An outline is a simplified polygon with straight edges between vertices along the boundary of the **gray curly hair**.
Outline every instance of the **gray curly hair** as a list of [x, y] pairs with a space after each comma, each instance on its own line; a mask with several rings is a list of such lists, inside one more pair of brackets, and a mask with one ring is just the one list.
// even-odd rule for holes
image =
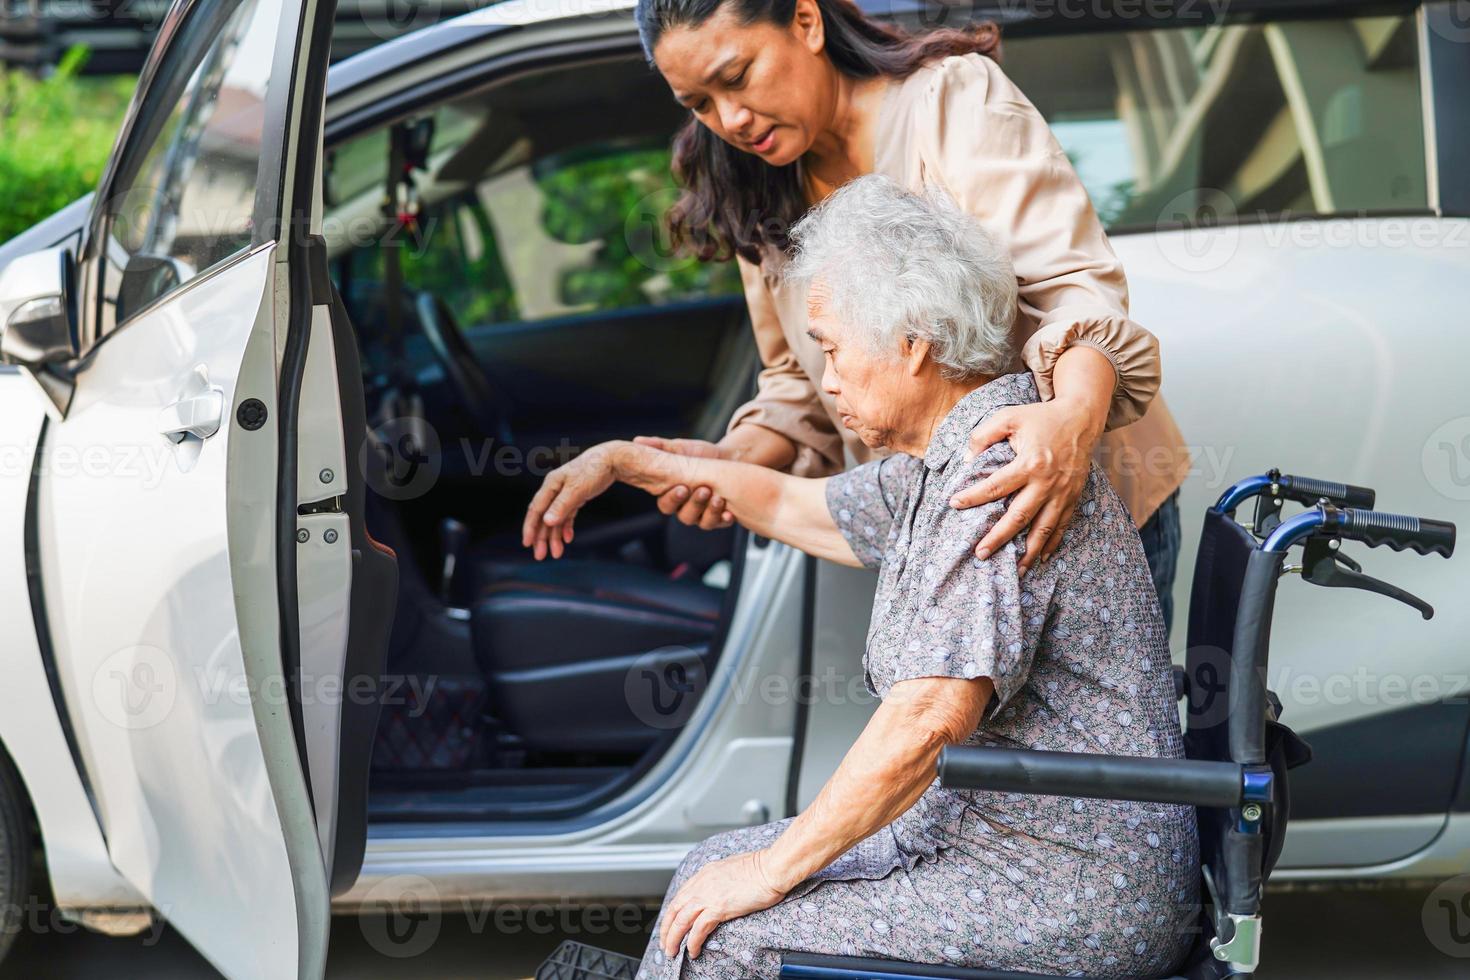
[[1017, 283], [1007, 248], [957, 205], [942, 188], [931, 184], [921, 193], [909, 192], [889, 177], [874, 174], [849, 181], [806, 214], [789, 233], [795, 250], [783, 271], [787, 283], [807, 285], [819, 280], [827, 289], [827, 312], [860, 337], [874, 353], [896, 356], [902, 336], [930, 341], [932, 358], [949, 381], [1012, 371], [1017, 360], [1012, 331], [1017, 309]]

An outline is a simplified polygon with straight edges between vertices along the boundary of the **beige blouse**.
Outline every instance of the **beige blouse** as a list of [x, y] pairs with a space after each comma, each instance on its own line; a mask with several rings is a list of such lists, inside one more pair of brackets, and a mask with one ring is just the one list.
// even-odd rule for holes
[[[990, 57], [972, 54], [943, 58], [888, 84], [877, 119], [875, 169], [916, 190], [928, 183], [941, 184], [965, 210], [1009, 243], [1019, 285], [1018, 329], [1024, 339], [1022, 356], [1044, 400], [1053, 396], [1051, 373], [1058, 357], [1068, 345], [1085, 344], [1106, 355], [1117, 371], [1117, 388], [1097, 458], [1140, 527], [1187, 475], [1191, 461], [1175, 422], [1159, 396], [1160, 361], [1156, 337], [1128, 317], [1127, 280], [1081, 182], [1042, 116]], [[768, 246], [760, 266], [738, 260], [762, 364], [757, 396], [735, 412], [729, 427], [755, 423], [795, 440], [799, 451], [790, 471], [803, 477], [828, 475], [845, 469], [843, 447], [857, 464], [880, 455], [839, 424], [832, 400], [819, 389], [824, 359], [819, 345], [806, 335], [806, 292], [781, 281], [785, 255]]]

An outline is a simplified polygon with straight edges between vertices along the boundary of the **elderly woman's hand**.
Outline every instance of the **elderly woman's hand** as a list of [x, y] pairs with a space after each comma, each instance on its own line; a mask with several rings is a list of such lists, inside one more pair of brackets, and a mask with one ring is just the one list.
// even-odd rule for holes
[[528, 507], [523, 523], [522, 546], [533, 548], [535, 560], [543, 560], [549, 552], [552, 558], [562, 558], [565, 546], [573, 540], [575, 516], [584, 504], [607, 490], [616, 478], [618, 443], [605, 443], [587, 450], [562, 466], [549, 473]]
[[983, 480], [955, 494], [951, 504], [960, 509], [982, 505], [1015, 494], [1004, 515], [976, 546], [975, 555], [983, 560], [1028, 527], [1024, 554], [1019, 557], [1018, 566], [1023, 573], [1039, 558], [1044, 560], [1055, 552], [1070, 521], [1086, 483], [1094, 450], [1102, 434], [1104, 422], [1090, 406], [1060, 399], [999, 409], [973, 430], [968, 446], [971, 457], [1006, 438], [1016, 453], [1015, 459]]
[[785, 893], [770, 882], [762, 865], [768, 852], [759, 850], [732, 856], [706, 864], [683, 884], [665, 909], [660, 930], [660, 944], [666, 956], [672, 958], [687, 935], [687, 950], [690, 957], [697, 958], [711, 932], [723, 922], [774, 906], [783, 898]]
[[[663, 514], [674, 516], [683, 524], [709, 530], [731, 526], [734, 518], [727, 509], [725, 500], [708, 487], [691, 488], [681, 484], [670, 489], [658, 497], [657, 506]], [[691, 457], [719, 459], [725, 457], [720, 446], [702, 439], [636, 436], [634, 442], [667, 452]]]

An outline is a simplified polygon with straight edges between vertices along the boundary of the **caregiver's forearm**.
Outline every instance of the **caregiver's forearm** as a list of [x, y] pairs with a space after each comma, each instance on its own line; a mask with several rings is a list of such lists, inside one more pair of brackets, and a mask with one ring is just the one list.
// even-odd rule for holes
[[935, 766], [941, 749], [973, 732], [994, 690], [991, 681], [984, 677], [971, 680], [952, 678], [920, 678], [895, 685], [814, 801], [795, 819], [771, 847], [757, 856], [770, 885], [785, 892], [911, 808], [935, 778]]
[[1117, 372], [1109, 358], [1094, 347], [1075, 343], [1063, 351], [1056, 361], [1052, 376], [1055, 401], [1072, 404], [1088, 422], [1093, 444], [1099, 439], [1105, 428], [1117, 382]]
[[814, 556], [853, 566], [860, 564], [839, 531], [825, 503], [825, 480], [796, 478], [764, 466], [743, 462], [672, 454], [628, 442], [614, 447], [614, 472], [616, 479], [657, 495], [675, 486], [706, 487], [726, 500], [726, 508], [738, 522], [757, 534], [781, 541]]
[[723, 459], [753, 464], [783, 471], [790, 467], [797, 454], [797, 448], [793, 440], [778, 432], [757, 423], [746, 423], [735, 426], [717, 444]]

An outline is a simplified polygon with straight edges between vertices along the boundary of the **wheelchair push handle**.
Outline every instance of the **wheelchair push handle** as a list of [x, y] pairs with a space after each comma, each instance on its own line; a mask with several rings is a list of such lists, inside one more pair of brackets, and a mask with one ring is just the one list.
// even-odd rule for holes
[[1453, 523], [1414, 516], [1339, 507], [1320, 501], [1317, 506], [1280, 523], [1269, 535], [1261, 546], [1264, 551], [1281, 552], [1309, 538], [1339, 538], [1364, 542], [1371, 547], [1386, 545], [1395, 550], [1410, 549], [1422, 555], [1438, 554], [1448, 558], [1453, 554], [1457, 530]]
[[1376, 501], [1376, 492], [1371, 488], [1301, 476], [1283, 475], [1277, 480], [1283, 495], [1300, 503], [1311, 505], [1324, 498], [1340, 507], [1372, 509]]
[[1372, 488], [1298, 475], [1284, 474], [1276, 467], [1266, 472], [1246, 478], [1230, 486], [1219, 498], [1215, 508], [1232, 515], [1239, 506], [1254, 498], [1258, 499], [1256, 534], [1263, 536], [1278, 526], [1283, 501], [1290, 500], [1309, 507], [1324, 500], [1332, 506], [1371, 509], [1376, 503], [1376, 493]]
[[1385, 545], [1396, 551], [1410, 549], [1421, 555], [1438, 554], [1447, 558], [1453, 554], [1456, 538], [1456, 527], [1452, 522], [1365, 510], [1346, 509], [1338, 512], [1341, 516], [1341, 525], [1337, 530], [1341, 537], [1362, 542], [1372, 547]]

